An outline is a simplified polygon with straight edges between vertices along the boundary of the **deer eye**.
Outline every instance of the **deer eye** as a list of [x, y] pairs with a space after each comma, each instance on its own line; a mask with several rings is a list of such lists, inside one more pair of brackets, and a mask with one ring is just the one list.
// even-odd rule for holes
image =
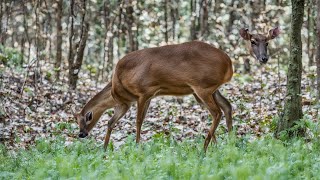
[[268, 43], [266, 43], [266, 46], [268, 46]]
[[252, 45], [256, 45], [256, 43], [253, 39], [251, 42]]

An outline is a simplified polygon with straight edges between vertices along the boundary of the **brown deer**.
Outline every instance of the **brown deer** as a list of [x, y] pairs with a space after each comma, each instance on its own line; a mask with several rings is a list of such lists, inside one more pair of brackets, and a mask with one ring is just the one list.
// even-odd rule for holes
[[[114, 107], [114, 114], [108, 122], [108, 128], [105, 140], [104, 147], [107, 148], [112, 130], [117, 122], [129, 109], [132, 103], [137, 102], [136, 139], [137, 144], [140, 140], [141, 125], [148, 109], [151, 99], [157, 96], [169, 95], [178, 96], [193, 94], [197, 101], [207, 107], [213, 118], [213, 122], [204, 143], [205, 152], [211, 140], [215, 141], [215, 137], [214, 133], [218, 126], [221, 118], [222, 110], [226, 116], [227, 128], [229, 132], [232, 130], [232, 109], [231, 105], [226, 98], [222, 96], [218, 90], [219, 87], [230, 80], [233, 74], [232, 63], [228, 55], [221, 50], [203, 42], [195, 41], [176, 45], [169, 45], [160, 47], [144, 49], [129, 53], [119, 61], [115, 69], [111, 82], [88, 102], [79, 114], [76, 115], [80, 129], [79, 137], [84, 138], [95, 125], [105, 110]], [[252, 38], [257, 41], [247, 30], [241, 28], [240, 32], [241, 36], [248, 40]], [[257, 57], [261, 58], [263, 54], [267, 57], [267, 52], [265, 48], [263, 53], [253, 50]]]

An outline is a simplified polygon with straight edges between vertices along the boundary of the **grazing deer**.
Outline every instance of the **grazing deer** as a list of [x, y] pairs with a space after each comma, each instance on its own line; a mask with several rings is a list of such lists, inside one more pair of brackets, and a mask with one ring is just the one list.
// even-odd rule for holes
[[[108, 122], [108, 129], [105, 138], [104, 147], [107, 148], [111, 133], [116, 123], [129, 109], [132, 103], [137, 102], [136, 139], [137, 144], [140, 140], [140, 134], [143, 121], [152, 98], [159, 96], [169, 95], [178, 96], [193, 94], [197, 101], [207, 107], [214, 119], [204, 143], [205, 152], [211, 140], [215, 141], [215, 137], [214, 133], [218, 126], [222, 115], [221, 109], [226, 116], [227, 128], [229, 132], [232, 130], [232, 109], [231, 105], [226, 98], [221, 95], [218, 89], [221, 85], [231, 80], [233, 73], [232, 62], [228, 55], [221, 50], [203, 42], [195, 41], [176, 45], [170, 45], [153, 48], [149, 48], [132, 52], [128, 54], [120, 60], [116, 66], [111, 82], [102, 90], [92, 98], [76, 116], [80, 129], [79, 138], [85, 138], [94, 126], [106, 109], [114, 108], [114, 114]], [[254, 47], [254, 43], [260, 45], [264, 42], [265, 48], [268, 38], [260, 35], [250, 35], [247, 30], [241, 28], [240, 33], [243, 39], [255, 41], [251, 47], [251, 49], [259, 61], [266, 61], [267, 53], [266, 49]]]

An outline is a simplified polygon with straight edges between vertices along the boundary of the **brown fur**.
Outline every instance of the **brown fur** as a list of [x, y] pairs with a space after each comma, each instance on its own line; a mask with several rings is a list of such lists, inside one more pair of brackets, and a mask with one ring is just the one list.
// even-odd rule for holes
[[[205, 141], [204, 149], [206, 150], [211, 139], [215, 139], [214, 133], [221, 119], [221, 108], [226, 115], [227, 119], [228, 130], [231, 130], [232, 125], [231, 112], [231, 104], [216, 90], [223, 84], [231, 80], [233, 74], [232, 63], [229, 57], [222, 51], [206, 43], [197, 41], [186, 43], [146, 49], [141, 50], [130, 53], [121, 59], [118, 63], [113, 75], [111, 89], [110, 85], [91, 99], [83, 109], [81, 113], [83, 118], [88, 111], [93, 111], [93, 118], [85, 121], [89, 122], [86, 130], [89, 131], [100, 117], [104, 110], [113, 106], [115, 107], [115, 114], [109, 122], [108, 131], [105, 140], [105, 148], [108, 144], [111, 132], [115, 124], [125, 113], [130, 107], [133, 102], [137, 101], [137, 133], [136, 142], [139, 142], [140, 138], [141, 125], [145, 116], [151, 99], [157, 96], [168, 95], [180, 96], [183, 95], [194, 94], [198, 101], [206, 106], [212, 115], [214, 120], [207, 137]], [[109, 97], [112, 93], [112, 98]]]

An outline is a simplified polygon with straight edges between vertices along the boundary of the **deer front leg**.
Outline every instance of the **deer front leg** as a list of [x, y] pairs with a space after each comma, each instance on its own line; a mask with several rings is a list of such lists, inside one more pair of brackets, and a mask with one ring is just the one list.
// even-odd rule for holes
[[122, 105], [117, 105], [114, 109], [114, 113], [113, 117], [109, 120], [108, 124], [108, 128], [107, 133], [105, 137], [104, 145], [104, 149], [106, 150], [110, 139], [111, 133], [117, 121], [122, 118], [129, 109], [130, 107], [130, 105], [126, 104], [120, 104]]
[[138, 102], [137, 103], [137, 109], [138, 107], [137, 112], [138, 110], [137, 115], [136, 128], [137, 132], [136, 137], [136, 143], [139, 143], [140, 141], [141, 127], [146, 114], [149, 106], [150, 104], [151, 99], [150, 98], [146, 98], [142, 97], [144, 98], [139, 98]]

